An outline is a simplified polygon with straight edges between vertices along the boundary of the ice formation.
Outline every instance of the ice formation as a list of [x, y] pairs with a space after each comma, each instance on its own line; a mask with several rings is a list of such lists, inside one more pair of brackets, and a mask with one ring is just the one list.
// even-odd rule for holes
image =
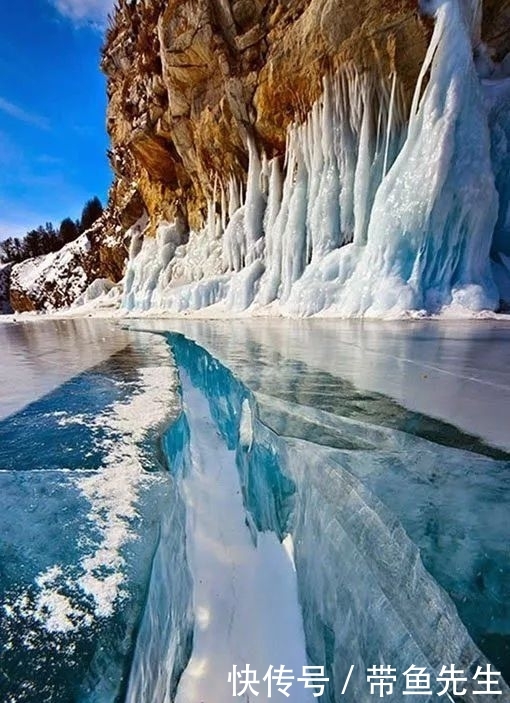
[[[421, 9], [435, 16], [435, 29], [408, 114], [398, 76], [387, 79], [346, 67], [336, 76], [325, 78], [322, 98], [314, 105], [305, 122], [289, 128], [285, 164], [261, 156], [252, 138], [248, 141], [249, 167], [246, 187], [230, 179], [225, 187], [218, 175], [212, 188], [207, 224], [201, 233], [191, 233], [188, 244], [175, 247], [174, 225], [161, 225], [155, 240], [147, 237], [133, 249], [126, 280], [124, 306], [129, 309], [163, 308], [178, 312], [213, 306], [211, 312], [256, 311], [302, 316], [317, 314], [378, 317], [406, 313], [440, 313], [446, 309], [462, 315], [497, 309], [510, 295], [508, 162], [510, 151], [510, 91], [502, 78], [484, 93], [473, 57], [473, 44], [480, 58], [480, 3], [475, 0], [423, 0]], [[486, 97], [488, 90], [497, 93], [497, 98]]]
[[[181, 380], [185, 411], [164, 444], [186, 508], [186, 558], [180, 554], [192, 576], [194, 633], [191, 645], [189, 603], [181, 611], [173, 637], [190, 646], [189, 661], [177, 688], [176, 701], [201, 701], [207, 692], [213, 701], [229, 697], [224, 673], [233, 663], [251, 663], [263, 671], [268, 652], [276, 659], [283, 650], [286, 664], [299, 667], [304, 655], [304, 639], [309, 664], [324, 665], [329, 679], [323, 700], [338, 701], [351, 664], [355, 666], [345, 700], [361, 703], [372, 699], [366, 682], [365, 669], [373, 662], [389, 662], [401, 672], [413, 664], [436, 673], [446, 660], [469, 672], [488, 662], [471, 637], [491, 648], [485, 632], [504, 632], [509, 610], [502, 595], [505, 586], [504, 547], [498, 517], [488, 530], [470, 521], [473, 511], [462, 511], [462, 506], [475, 503], [482, 512], [495, 510], [491, 497], [481, 498], [480, 485], [465, 478], [467, 465], [474, 475], [490, 476], [491, 491], [502, 488], [501, 462], [427, 442], [407, 434], [267, 397], [256, 396], [209, 352], [180, 335], [172, 333], [169, 337]], [[170, 648], [170, 658], [162, 668], [157, 656], [144, 674], [143, 698], [162, 702], [170, 700], [158, 692], [161, 673], [176, 671], [175, 648]], [[160, 592], [166, 609], [177, 612], [170, 591], [173, 587], [182, 602], [181, 574], [174, 569], [172, 578]], [[338, 449], [312, 441], [319, 427], [353, 443], [350, 449]], [[436, 490], [444, 531], [440, 541], [430, 527], [434, 517], [429, 501]], [[169, 535], [168, 550], [182, 549], [182, 515], [176, 523], [178, 535]], [[491, 588], [482, 588], [476, 576], [482, 558], [495, 564], [482, 567]], [[438, 453], [447, 470], [441, 484], [435, 483]], [[403, 696], [403, 678], [394, 685], [396, 700]], [[464, 700], [476, 702], [477, 696], [469, 690]], [[158, 651], [169, 651], [164, 637]], [[503, 695], [509, 696], [509, 688], [501, 681]], [[138, 666], [132, 666], [132, 676], [139, 677]], [[148, 611], [155, 613], [149, 597]], [[296, 614], [297, 590], [300, 609]], [[266, 700], [263, 689], [258, 700]]]

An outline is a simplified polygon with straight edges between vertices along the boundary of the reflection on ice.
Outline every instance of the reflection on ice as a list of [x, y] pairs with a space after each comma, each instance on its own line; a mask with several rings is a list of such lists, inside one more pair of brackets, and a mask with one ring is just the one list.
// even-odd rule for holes
[[[359, 419], [369, 419], [373, 424], [389, 426], [438, 441], [451, 443], [453, 435], [457, 435], [454, 443], [467, 441], [474, 451], [483, 451], [476, 437], [494, 446], [510, 450], [507, 416], [510, 403], [510, 387], [507, 350], [510, 344], [510, 325], [502, 321], [383, 323], [334, 320], [281, 320], [255, 319], [215, 321], [186, 319], [180, 320], [144, 321], [143, 328], [181, 331], [209, 350], [252, 389], [336, 413], [353, 415]], [[457, 429], [471, 436], [462, 438]], [[434, 417], [444, 422], [434, 422]]]

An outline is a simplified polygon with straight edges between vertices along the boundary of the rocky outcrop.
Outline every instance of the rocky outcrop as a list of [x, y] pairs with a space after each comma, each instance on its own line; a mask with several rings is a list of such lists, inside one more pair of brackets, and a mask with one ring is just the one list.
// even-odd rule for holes
[[59, 251], [0, 269], [0, 313], [2, 309], [2, 291], [5, 291], [7, 312], [48, 311], [72, 305], [96, 279], [108, 281], [113, 284], [119, 282], [123, 276], [130, 243], [126, 233], [133, 224], [138, 221], [145, 211], [144, 203], [136, 186], [120, 179], [111, 186], [108, 206], [99, 220], [76, 240], [67, 244]]
[[[361, 73], [370, 72], [377, 83], [386, 82], [396, 72], [408, 105], [430, 34], [431, 23], [420, 15], [416, 0], [258, 0], [120, 0], [107, 34], [102, 65], [108, 79], [108, 128], [112, 141], [111, 160], [117, 183], [134, 184], [149, 214], [153, 232], [159, 220], [173, 221], [177, 215], [196, 229], [203, 225], [216, 174], [246, 181], [248, 137], [253, 137], [259, 148], [270, 157], [284, 152], [287, 126], [304, 116], [321, 92], [323, 77], [350, 63]], [[505, 0], [485, 0], [483, 34], [500, 58], [509, 50], [510, 3]]]
[[[10, 272], [10, 304], [16, 312], [39, 311], [48, 311], [69, 306], [79, 298], [96, 279], [101, 278], [115, 282], [122, 278], [127, 251], [121, 235], [124, 231], [121, 224], [113, 226], [109, 214], [105, 213], [91, 229], [81, 235], [76, 240], [65, 245], [61, 250], [13, 265]], [[127, 213], [127, 205], [122, 201], [123, 207]]]
[[96, 256], [85, 233], [75, 241], [65, 246], [58, 252], [27, 260], [13, 266], [11, 274], [11, 284], [10, 297], [13, 308], [19, 312], [42, 310], [47, 311], [68, 305], [86, 288], [88, 284], [96, 276], [89, 274], [94, 268]]

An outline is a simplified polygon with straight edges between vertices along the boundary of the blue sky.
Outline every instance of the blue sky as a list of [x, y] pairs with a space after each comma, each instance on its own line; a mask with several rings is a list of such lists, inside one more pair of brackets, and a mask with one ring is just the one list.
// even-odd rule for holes
[[97, 194], [105, 203], [108, 188], [112, 178], [106, 156], [108, 141], [105, 129], [106, 95], [104, 78], [99, 69], [99, 54], [102, 41], [102, 29], [114, 0], [0, 0], [0, 238], [22, 234], [31, 228], [50, 220], [57, 224], [66, 216], [78, 218], [86, 200]]

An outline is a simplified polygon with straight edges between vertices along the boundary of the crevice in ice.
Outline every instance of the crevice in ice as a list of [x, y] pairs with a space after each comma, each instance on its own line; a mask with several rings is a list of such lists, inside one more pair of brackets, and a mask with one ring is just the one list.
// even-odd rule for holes
[[[291, 565], [295, 571], [309, 663], [325, 665], [330, 681], [323, 700], [337, 701], [351, 663], [356, 668], [345, 700], [366, 703], [371, 700], [365, 677], [366, 668], [376, 662], [389, 662], [402, 672], [412, 664], [425, 667], [437, 674], [446, 660], [471, 673], [488, 662], [472, 640], [452, 600], [423, 565], [421, 552], [406, 531], [431, 541], [424, 553], [428, 563], [447, 581], [452, 578], [447, 564], [434, 563], [434, 543], [411, 509], [404, 529], [400, 502], [433, 489], [419, 488], [425, 477], [436, 473], [427, 463], [428, 442], [384, 429], [392, 446], [366, 448], [367, 442], [377, 441], [379, 429], [288, 403], [268, 401], [272, 414], [327, 426], [343, 435], [349, 433], [359, 449], [335, 449], [273, 432], [259, 417], [258, 400], [232, 373], [202, 348], [182, 336], [173, 333], [169, 337], [181, 379], [189, 431], [177, 455], [186, 452], [190, 463], [183, 487], [187, 511], [187, 547], [193, 579], [208, 574], [196, 595], [194, 651], [177, 693], [177, 701], [201, 701], [206, 693], [223, 691], [225, 684], [213, 663], [224, 669], [251, 650], [254, 662], [264, 649], [265, 623], [271, 617], [277, 635], [278, 610], [264, 611], [266, 590], [259, 584], [260, 573], [253, 577], [250, 610], [264, 627], [236, 630], [239, 640], [228, 634], [210, 638], [224, 626], [223, 615], [242, 606], [245, 590], [237, 590], [236, 567], [241, 569], [271, 542], [292, 554]], [[452, 550], [459, 588], [466, 590], [472, 605], [463, 609], [469, 620], [477, 608], [469, 560], [477, 556]], [[465, 471], [466, 454], [443, 446], [441, 451], [452, 485]], [[477, 470], [498, 480], [498, 463], [479, 456]], [[223, 554], [229, 538], [242, 535], [244, 549], [232, 546]], [[389, 482], [386, 492], [379, 484], [379, 473], [386, 470]], [[411, 485], [395, 490], [391, 488], [400, 480]], [[230, 523], [239, 511], [240, 522], [234, 530]], [[397, 682], [395, 696], [403, 695], [402, 681]], [[463, 700], [475, 702], [479, 697], [469, 692]], [[219, 602], [206, 599], [216, 592], [222, 594]], [[455, 515], [445, 512], [446, 523], [455, 522]], [[214, 526], [224, 531], [218, 544]], [[268, 561], [259, 563], [259, 572], [268, 569]], [[217, 499], [224, 508], [214, 516]], [[504, 681], [501, 686], [504, 695], [510, 695]], [[215, 626], [210, 624], [217, 614], [221, 615]], [[448, 511], [449, 500], [445, 497], [443, 508]], [[222, 701], [226, 694], [211, 696]], [[464, 550], [478, 547], [465, 543]], [[419, 455], [422, 466], [414, 468]], [[469, 623], [476, 632], [480, 624]], [[485, 621], [481, 628], [492, 629]]]
[[[166, 621], [168, 609], [172, 614], [174, 639], [184, 628], [189, 628], [191, 611], [193, 625], [192, 648], [174, 695], [164, 686], [167, 667], [174, 668], [174, 649], [167, 658], [168, 647], [152, 647], [152, 653], [140, 645], [140, 652], [149, 664], [149, 675], [143, 673], [135, 661], [131, 676], [146, 683], [130, 696], [128, 701], [149, 700], [154, 703], [175, 700], [179, 703], [195, 703], [202, 700], [222, 701], [232, 697], [232, 685], [227, 678], [235, 665], [240, 670], [248, 664], [263, 675], [274, 662], [285, 662], [286, 666], [300, 672], [307, 660], [295, 572], [287, 550], [272, 531], [258, 529], [245, 507], [237, 467], [237, 428], [231, 427], [221, 413], [236, 412], [227, 397], [225, 407], [216, 408], [206, 389], [197, 384], [196, 370], [185, 363], [180, 343], [173, 346], [181, 381], [183, 413], [170, 433], [174, 438], [166, 443], [166, 449], [185, 512], [185, 521], [179, 517], [177, 534], [172, 528], [165, 538], [167, 579], [164, 586], [153, 586], [166, 597], [159, 597], [159, 619]], [[189, 565], [190, 583], [186, 588], [190, 604], [182, 611], [172, 591], [181, 580], [182, 563]], [[249, 407], [241, 402], [245, 448], [249, 451], [251, 420]], [[293, 700], [311, 703], [311, 693], [302, 687], [294, 687]], [[224, 379], [224, 370], [218, 366], [218, 384]], [[256, 700], [267, 701], [270, 697], [262, 691]], [[160, 627], [155, 629], [156, 637], [161, 640]], [[178, 592], [182, 596], [185, 591], [179, 585]], [[161, 582], [161, 573], [153, 575]], [[233, 401], [237, 409], [237, 397]]]

